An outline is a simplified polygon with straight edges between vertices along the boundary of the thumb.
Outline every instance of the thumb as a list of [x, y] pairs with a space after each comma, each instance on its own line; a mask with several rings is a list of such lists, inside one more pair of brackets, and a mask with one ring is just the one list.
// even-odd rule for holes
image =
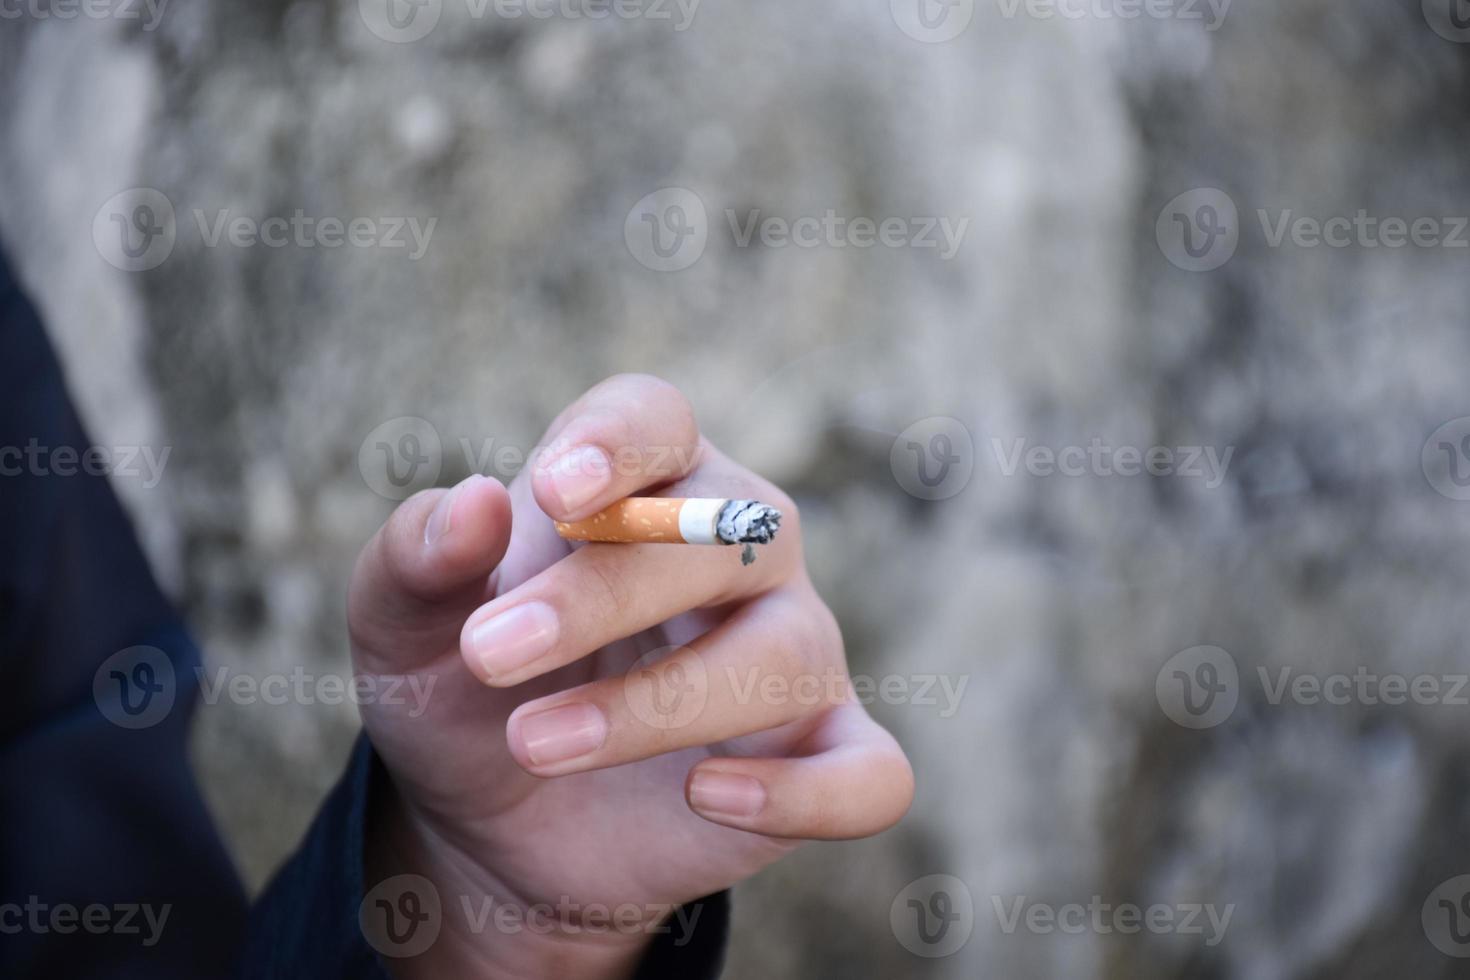
[[423, 491], [401, 504], [360, 554], [349, 589], [348, 620], [354, 656], [361, 671], [399, 673], [412, 670], [447, 652], [457, 656], [459, 633], [467, 616], [491, 596], [491, 576], [507, 550], [511, 529], [511, 503], [505, 486], [493, 479], [475, 474], [451, 489]]

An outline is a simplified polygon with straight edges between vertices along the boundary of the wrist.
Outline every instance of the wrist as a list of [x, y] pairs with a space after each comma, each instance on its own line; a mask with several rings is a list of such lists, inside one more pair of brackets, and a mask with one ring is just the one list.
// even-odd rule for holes
[[[391, 785], [385, 785], [369, 815], [365, 860], [368, 894], [385, 882], [387, 902], [396, 912], [400, 905], [422, 918], [426, 933], [401, 943], [404, 931], [367, 936], [397, 980], [415, 980], [420, 977], [517, 978], [572, 976], [604, 980], [624, 980], [634, 975], [652, 939], [646, 923], [619, 923], [592, 914], [599, 906], [580, 907], [570, 896], [551, 901], [534, 901], [520, 896], [458, 844], [445, 839], [406, 803]], [[402, 897], [404, 882], [415, 892], [410, 905]]]

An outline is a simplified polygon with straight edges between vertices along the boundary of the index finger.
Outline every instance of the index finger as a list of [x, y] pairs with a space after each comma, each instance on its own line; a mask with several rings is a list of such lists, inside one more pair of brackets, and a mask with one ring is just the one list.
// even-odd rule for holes
[[648, 375], [618, 375], [593, 387], [560, 415], [549, 432], [553, 446], [535, 465], [531, 479], [533, 493], [541, 509], [555, 520], [569, 522], [589, 517], [620, 499], [647, 488], [665, 485], [691, 473], [697, 464], [701, 445], [690, 401], [672, 384]]

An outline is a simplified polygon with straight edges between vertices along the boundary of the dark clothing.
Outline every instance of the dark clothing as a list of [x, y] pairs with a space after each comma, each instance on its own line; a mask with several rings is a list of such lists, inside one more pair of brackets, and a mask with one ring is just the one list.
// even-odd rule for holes
[[[342, 978], [387, 977], [382, 963], [359, 929], [358, 912], [364, 896], [363, 841], [371, 789], [384, 773], [365, 737], [308, 833], [252, 911], [190, 771], [185, 742], [197, 694], [199, 653], [155, 583], [125, 515], [95, 461], [86, 466], [89, 443], [65, 390], [62, 372], [34, 312], [0, 258], [0, 687], [8, 695], [0, 719], [0, 976], [8, 978], [207, 978], [220, 976]], [[724, 895], [705, 900], [692, 941], [679, 948], [670, 937], [657, 938], [640, 976], [717, 977], [729, 918]]]

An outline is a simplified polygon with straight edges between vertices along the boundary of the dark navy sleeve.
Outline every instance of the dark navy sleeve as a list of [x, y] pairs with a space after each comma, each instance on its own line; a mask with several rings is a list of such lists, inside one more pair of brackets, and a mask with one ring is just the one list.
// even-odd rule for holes
[[32, 308], [0, 260], [0, 688], [6, 696], [0, 719], [0, 977], [193, 978], [227, 976], [243, 934], [246, 898], [191, 777], [185, 738], [194, 699], [198, 655], [168, 602], [157, 588], [127, 519], [99, 467], [82, 465], [89, 442], [67, 396], [61, 370]]

